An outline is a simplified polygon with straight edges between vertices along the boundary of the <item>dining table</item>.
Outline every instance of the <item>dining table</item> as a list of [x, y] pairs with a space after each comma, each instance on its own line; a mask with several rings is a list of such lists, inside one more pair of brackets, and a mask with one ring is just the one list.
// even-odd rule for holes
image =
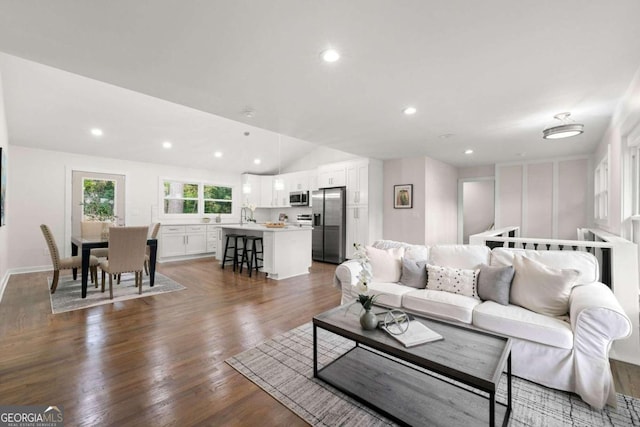
[[[82, 292], [82, 298], [86, 298], [87, 293], [90, 253], [91, 249], [100, 248], [108, 248], [108, 237], [104, 238], [98, 237], [93, 237], [71, 236], [72, 255], [77, 256], [80, 251], [82, 261], [81, 266]], [[157, 250], [157, 238], [147, 238], [147, 244], [150, 248], [149, 259], [149, 268], [150, 286], [154, 287]], [[77, 277], [77, 269], [73, 269], [73, 273], [74, 281]]]

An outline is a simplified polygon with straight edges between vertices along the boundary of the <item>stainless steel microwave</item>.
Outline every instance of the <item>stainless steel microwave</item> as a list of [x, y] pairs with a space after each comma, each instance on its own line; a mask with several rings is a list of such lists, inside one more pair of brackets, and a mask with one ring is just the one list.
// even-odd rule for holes
[[307, 191], [298, 191], [294, 192], [291, 192], [289, 196], [289, 202], [290, 206], [309, 206], [309, 192]]

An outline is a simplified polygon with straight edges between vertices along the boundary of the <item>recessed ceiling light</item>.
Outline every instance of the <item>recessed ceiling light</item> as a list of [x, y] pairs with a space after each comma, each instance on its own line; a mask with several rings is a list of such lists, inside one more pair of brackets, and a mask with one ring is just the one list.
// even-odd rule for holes
[[340, 57], [340, 55], [338, 51], [334, 49], [328, 49], [322, 52], [321, 53], [321, 58], [326, 62], [332, 63], [338, 61]]
[[97, 137], [102, 136], [103, 136], [103, 131], [101, 129], [97, 128], [93, 128], [92, 130], [91, 128], [91, 134]]
[[473, 153], [474, 151], [472, 149], [468, 149], [463, 152], [468, 155]]
[[163, 148], [168, 149], [172, 147], [172, 143], [168, 141], [166, 141], [162, 143]]
[[215, 151], [217, 152], [214, 152], [214, 156], [217, 158], [221, 158], [223, 154], [223, 153], [219, 151]]
[[406, 115], [412, 115], [416, 114], [417, 110], [415, 107], [409, 106], [403, 110], [403, 113]]
[[258, 165], [259, 164], [261, 163], [261, 160], [257, 158], [255, 159], [254, 160], [254, 164]]

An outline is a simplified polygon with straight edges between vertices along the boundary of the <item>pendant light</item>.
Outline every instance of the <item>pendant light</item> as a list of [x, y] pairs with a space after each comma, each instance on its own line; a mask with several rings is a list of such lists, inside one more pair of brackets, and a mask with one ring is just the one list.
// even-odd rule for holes
[[280, 191], [284, 190], [284, 183], [281, 177], [280, 178], [281, 168], [281, 136], [282, 135], [278, 134], [278, 176], [274, 181], [274, 188], [276, 191]]
[[543, 130], [543, 139], [558, 139], [571, 137], [583, 133], [583, 124], [576, 123], [568, 117], [572, 114], [569, 112], [555, 114], [554, 118], [556, 119], [561, 123], [551, 125]]

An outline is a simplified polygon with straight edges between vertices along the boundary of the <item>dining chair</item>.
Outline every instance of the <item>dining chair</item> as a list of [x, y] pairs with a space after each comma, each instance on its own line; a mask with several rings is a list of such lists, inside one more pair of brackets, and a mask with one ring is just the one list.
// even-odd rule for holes
[[[102, 231], [105, 223], [97, 221], [81, 221], [81, 234], [83, 238], [102, 238]], [[106, 258], [108, 254], [108, 248], [95, 248], [91, 250], [90, 254], [99, 258]]]
[[[155, 223], [150, 226], [150, 231], [149, 238], [154, 239], [156, 239], [161, 225], [161, 223]], [[145, 272], [148, 277], [149, 273], [150, 251], [150, 246], [147, 246], [146, 249], [145, 259], [144, 266]]]
[[114, 275], [118, 275], [129, 272], [134, 272], [135, 276], [135, 284], [139, 289], [139, 293], [142, 294], [142, 272], [144, 267], [145, 251], [149, 228], [146, 225], [141, 227], [114, 227], [110, 229], [109, 236], [108, 259], [100, 261], [99, 265], [102, 270], [102, 292], [105, 292], [105, 274], [109, 273], [109, 285], [110, 299], [113, 299], [113, 281]]
[[[60, 258], [59, 251], [52, 233], [47, 225], [41, 223], [40, 227], [48, 246], [54, 270], [54, 274], [51, 286], [51, 294], [55, 293], [58, 283], [60, 270], [73, 269], [82, 267], [82, 257], [78, 255], [66, 258]], [[91, 281], [96, 283], [97, 287], [97, 267], [99, 263], [98, 257], [90, 256], [89, 263], [91, 275]]]

